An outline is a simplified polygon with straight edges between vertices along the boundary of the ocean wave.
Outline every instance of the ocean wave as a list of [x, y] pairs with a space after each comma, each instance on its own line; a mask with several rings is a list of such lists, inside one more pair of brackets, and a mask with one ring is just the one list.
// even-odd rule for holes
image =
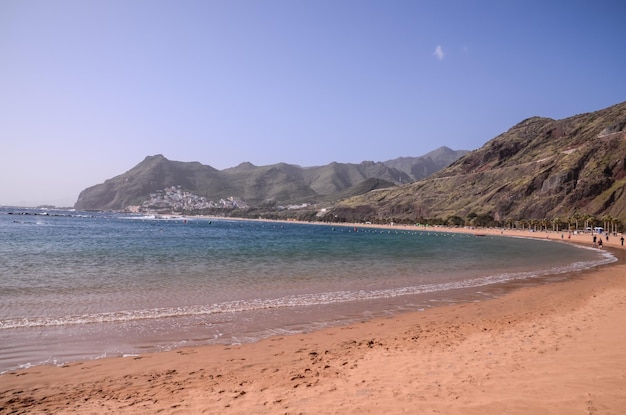
[[[251, 299], [232, 301], [208, 305], [200, 305], [133, 310], [53, 317], [26, 317], [0, 320], [0, 330], [40, 327], [66, 326], [102, 323], [120, 323], [134, 321], [210, 315], [225, 313], [237, 313], [273, 309], [313, 306], [373, 300], [481, 287], [489, 285], [585, 270], [597, 266], [614, 262], [618, 259], [607, 251], [601, 251], [601, 257], [595, 261], [576, 262], [563, 266], [525, 272], [503, 273], [477, 277], [453, 282], [426, 284], [388, 289], [343, 291], [303, 294], [264, 299]], [[582, 247], [582, 249], [594, 249]]]

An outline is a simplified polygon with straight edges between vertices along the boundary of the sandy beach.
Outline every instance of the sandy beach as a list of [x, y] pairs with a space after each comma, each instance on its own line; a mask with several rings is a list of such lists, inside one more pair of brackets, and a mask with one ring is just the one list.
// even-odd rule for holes
[[[0, 414], [155, 414], [290, 414], [373, 413], [510, 414], [626, 414], [626, 266], [618, 235], [603, 244], [608, 249], [614, 249], [620, 262], [571, 275], [568, 281], [516, 289], [502, 297], [486, 301], [457, 304], [298, 335], [271, 338], [252, 344], [237, 346], [207, 346], [136, 356], [111, 358], [75, 363], [61, 367], [41, 366], [0, 375]], [[540, 237], [592, 245], [591, 235], [572, 235], [557, 233], [537, 233], [491, 230], [453, 230], [468, 232]]]

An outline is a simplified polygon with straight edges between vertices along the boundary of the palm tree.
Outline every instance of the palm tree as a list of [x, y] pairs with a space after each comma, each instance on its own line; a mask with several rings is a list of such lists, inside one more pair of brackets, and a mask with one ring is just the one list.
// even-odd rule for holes
[[537, 226], [539, 222], [539, 221], [535, 219], [531, 219], [529, 222], [530, 227], [535, 231], [537, 230]]
[[584, 222], [584, 229], [586, 230], [589, 226], [589, 222], [591, 218], [590, 214], [584, 213], [581, 218]]
[[572, 216], [573, 221], [574, 219], [575, 225], [575, 229], [577, 232], [578, 228], [578, 223], [581, 218], [581, 215], [577, 212], [575, 212]]
[[505, 222], [505, 224], [509, 227], [507, 228], [512, 229], [514, 221], [512, 218], [507, 218]]
[[603, 225], [604, 229], [606, 232], [610, 232], [610, 224], [612, 223], [613, 217], [607, 214], [602, 217]]
[[521, 223], [522, 229], [523, 230], [525, 230], [525, 226], [528, 222], [526, 221], [528, 220], [522, 219], [520, 220], [519, 221], [520, 225]]
[[618, 229], [618, 225], [619, 225], [621, 221], [617, 218], [612, 218], [611, 223], [611, 231], [612, 233], [616, 233]]
[[588, 220], [588, 226], [592, 228], [596, 227], [597, 219], [595, 216], [591, 215], [589, 215]]

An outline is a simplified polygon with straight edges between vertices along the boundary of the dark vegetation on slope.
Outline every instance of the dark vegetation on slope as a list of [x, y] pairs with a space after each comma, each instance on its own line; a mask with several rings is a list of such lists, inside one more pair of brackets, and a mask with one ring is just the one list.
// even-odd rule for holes
[[593, 223], [608, 226], [626, 222], [626, 102], [596, 112], [578, 115], [560, 120], [536, 117], [525, 120], [426, 179], [401, 187], [373, 192], [343, 201], [333, 209], [332, 215], [344, 220], [366, 220], [380, 222], [420, 222], [482, 225], [505, 224], [537, 225], [562, 228], [569, 223]]

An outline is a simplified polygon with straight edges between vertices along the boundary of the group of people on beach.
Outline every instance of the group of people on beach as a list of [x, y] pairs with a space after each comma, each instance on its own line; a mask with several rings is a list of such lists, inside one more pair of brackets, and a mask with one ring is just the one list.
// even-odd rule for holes
[[[601, 234], [600, 236], [594, 234], [593, 237], [593, 245], [594, 247], [597, 246], [600, 248], [604, 247], [603, 246], [603, 242]], [[622, 247], [624, 244], [624, 236], [621, 236], [620, 240]], [[607, 242], [609, 241], [609, 236], [608, 233], [605, 237]]]

